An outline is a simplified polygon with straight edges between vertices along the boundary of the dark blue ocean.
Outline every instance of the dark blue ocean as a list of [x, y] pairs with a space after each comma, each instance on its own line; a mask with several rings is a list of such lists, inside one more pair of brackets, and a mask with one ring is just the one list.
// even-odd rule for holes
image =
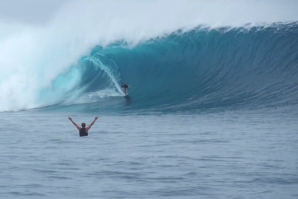
[[[148, 39], [134, 45], [124, 40], [119, 39], [107, 45], [95, 44], [73, 60], [65, 62], [68, 66], [58, 71], [45, 63], [57, 64], [50, 55], [46, 61], [32, 61], [28, 58], [22, 58], [15, 69], [3, 64], [6, 57], [1, 61], [0, 87], [1, 93], [0, 116], [0, 198], [146, 198], [151, 199], [166, 198], [196, 199], [201, 198], [298, 199], [298, 23], [290, 23], [273, 23], [265, 25], [248, 25], [241, 27], [224, 27], [212, 28], [200, 25], [187, 31], [180, 29], [165, 35]], [[79, 137], [78, 129], [67, 119], [70, 115], [78, 125], [85, 121], [88, 126], [97, 115], [99, 118], [90, 130], [88, 137]], [[131, 87], [128, 97], [124, 97], [120, 87], [121, 83], [128, 83]], [[27, 66], [45, 64], [38, 71], [34, 68], [23, 68], [22, 64]], [[48, 49], [49, 54], [56, 50]], [[47, 49], [41, 41], [40, 46]]]

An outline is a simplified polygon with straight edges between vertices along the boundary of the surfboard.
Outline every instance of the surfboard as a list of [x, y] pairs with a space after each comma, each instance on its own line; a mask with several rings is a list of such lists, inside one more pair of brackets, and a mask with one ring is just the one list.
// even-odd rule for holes
[[129, 95], [125, 95], [124, 97], [126, 101], [130, 102], [131, 101], [131, 97]]

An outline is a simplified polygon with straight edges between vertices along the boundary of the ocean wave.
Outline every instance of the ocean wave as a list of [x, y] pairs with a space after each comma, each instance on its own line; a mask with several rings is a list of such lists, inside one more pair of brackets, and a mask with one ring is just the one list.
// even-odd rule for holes
[[[197, 28], [188, 32], [177, 32], [163, 38], [151, 40], [131, 48], [124, 43], [117, 43], [106, 48], [95, 47], [89, 55], [81, 59], [79, 68], [84, 68], [81, 79], [74, 91], [81, 89], [79, 96], [88, 95], [84, 102], [89, 103], [99, 102], [98, 106], [105, 106], [104, 100], [108, 101], [117, 97], [118, 103], [113, 104], [119, 106], [123, 101], [122, 94], [119, 87], [119, 83], [126, 82], [134, 87], [130, 90], [130, 95], [134, 102], [129, 105], [134, 109], [189, 110], [232, 107], [277, 107], [297, 104], [298, 96], [298, 82], [297, 78], [298, 68], [298, 27], [296, 23], [289, 24], [276, 24], [267, 27], [237, 28], [229, 29], [225, 28], [211, 29]], [[110, 93], [106, 95], [99, 94], [106, 89], [110, 89]], [[76, 99], [71, 102], [77, 104]]]
[[[196, 107], [203, 103], [209, 106], [225, 106], [218, 99], [230, 106], [251, 101], [255, 103], [255, 99], [272, 99], [273, 92], [281, 90], [290, 96], [283, 103], [294, 103], [294, 92], [296, 82], [290, 74], [296, 74], [296, 62], [297, 26], [298, 16], [295, 9], [296, 2], [291, 1], [281, 3], [263, 0], [259, 2], [243, 1], [232, 2], [178, 1], [173, 6], [171, 1], [139, 2], [115, 2], [111, 1], [93, 2], [74, 2], [62, 9], [44, 26], [21, 25], [0, 23], [0, 52], [1, 56], [0, 65], [0, 111], [14, 111], [42, 107], [56, 104], [89, 103], [112, 97], [121, 97], [123, 94], [118, 84], [123, 81], [132, 84], [131, 94], [135, 99], [132, 104], [136, 107], [163, 106]], [[281, 96], [274, 101], [278, 104], [282, 101]], [[256, 87], [256, 82], [266, 87]], [[265, 13], [265, 9], [270, 9], [272, 13]], [[163, 14], [167, 11], [167, 17]]]

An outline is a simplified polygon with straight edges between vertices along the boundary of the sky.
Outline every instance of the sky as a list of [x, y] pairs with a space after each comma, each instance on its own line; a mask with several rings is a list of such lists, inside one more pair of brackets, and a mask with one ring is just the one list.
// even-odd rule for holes
[[[174, 0], [170, 1], [164, 0], [91, 0], [0, 0], [0, 22], [32, 24], [41, 25], [46, 23], [68, 4], [72, 4], [76, 2], [80, 3], [84, 6], [89, 3], [92, 9], [88, 8], [89, 11], [98, 10], [109, 13], [115, 9], [108, 6], [104, 7], [108, 4], [114, 4], [121, 5], [118, 9], [122, 9], [122, 1], [132, 10], [143, 3], [147, 4], [156, 5], [156, 10], [158, 10], [161, 5], [166, 7], [162, 8], [165, 15], [167, 15], [167, 7], [171, 10], [176, 7], [176, 12], [185, 12], [179, 6], [179, 0]], [[297, 19], [298, 7], [298, 0], [185, 0], [185, 2], [192, 3], [197, 2], [200, 4], [193, 4], [197, 9], [197, 13], [202, 13], [206, 12], [220, 20], [222, 16], [226, 17], [230, 12], [231, 18], [230, 20], [237, 20], [237, 15], [247, 15], [251, 18], [267, 18], [271, 17], [272, 19], [276, 18]], [[92, 7], [96, 2], [99, 6]], [[79, 11], [75, 11], [71, 14], [77, 13]], [[119, 11], [115, 10], [114, 15]], [[149, 9], [145, 8], [145, 12]]]
[[67, 3], [68, 3], [75, 0], [0, 0], [0, 21], [6, 22], [21, 23], [43, 24], [47, 22], [57, 11]]

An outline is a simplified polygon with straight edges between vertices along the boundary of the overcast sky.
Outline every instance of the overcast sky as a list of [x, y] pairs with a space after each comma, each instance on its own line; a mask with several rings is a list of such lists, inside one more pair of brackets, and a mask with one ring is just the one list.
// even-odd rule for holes
[[[65, 5], [72, 2], [79, 1], [83, 3], [91, 4], [95, 2], [100, 2], [104, 5], [111, 2], [130, 2], [130, 8], [132, 8], [131, 3], [140, 2], [159, 2], [155, 0], [109, 0], [105, 1], [99, 0], [0, 0], [0, 22], [19, 23], [44, 24], [52, 18], [56, 13], [60, 9]], [[242, 0], [245, 4], [251, 7], [245, 7], [243, 11], [247, 11], [250, 18], [254, 19], [254, 15], [262, 16], [258, 18], [270, 18], [274, 19], [279, 17], [281, 19], [292, 19], [297, 20], [298, 6], [298, 0]], [[184, 0], [187, 2], [199, 2], [203, 5], [215, 6], [211, 10], [214, 16], [218, 16], [219, 21], [222, 17], [215, 11], [219, 10], [221, 14], [225, 13], [225, 10], [231, 11], [237, 11], [238, 7], [235, 10], [231, 9], [237, 6], [242, 5], [240, 0]], [[173, 3], [170, 3], [169, 6], [174, 7], [178, 7], [177, 0], [172, 0]], [[198, 5], [198, 12], [204, 13], [210, 10], [204, 9], [202, 10]], [[105, 8], [102, 9], [103, 17], [105, 12], [109, 13], [110, 11]], [[160, 0], [160, 6], [166, 1]], [[179, 8], [175, 11], [179, 13], [182, 9]], [[234, 20], [238, 19], [232, 14]], [[220, 6], [223, 6], [222, 11]], [[103, 6], [99, 6], [99, 9]], [[136, 4], [136, 6], [140, 4]]]
[[56, 11], [66, 3], [72, 1], [76, 1], [74, 0], [0, 0], [0, 21], [9, 22], [33, 23], [40, 24], [46, 23], [55, 13]]

